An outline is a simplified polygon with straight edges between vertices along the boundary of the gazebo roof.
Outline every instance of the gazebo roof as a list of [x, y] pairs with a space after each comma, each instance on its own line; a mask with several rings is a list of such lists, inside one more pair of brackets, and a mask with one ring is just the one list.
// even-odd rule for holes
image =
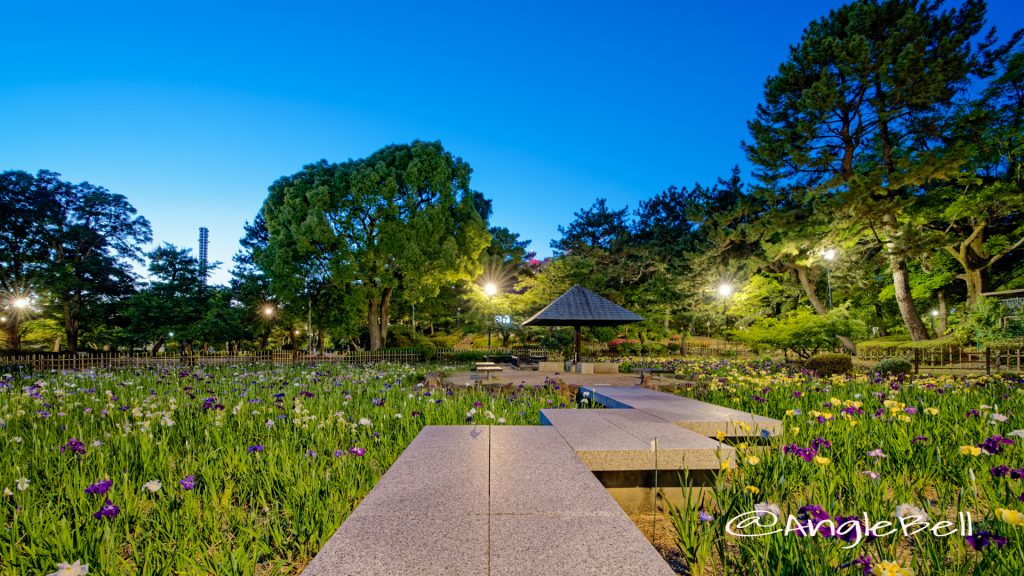
[[644, 318], [580, 286], [576, 285], [560, 296], [543, 309], [524, 322], [522, 326], [612, 326], [640, 321]]

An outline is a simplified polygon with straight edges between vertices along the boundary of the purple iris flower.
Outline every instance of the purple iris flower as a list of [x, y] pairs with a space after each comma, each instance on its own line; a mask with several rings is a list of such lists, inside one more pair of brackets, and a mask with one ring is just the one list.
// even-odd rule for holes
[[1004, 464], [1003, 464], [990, 468], [990, 472], [993, 477], [1000, 478], [1006, 476], [1010, 472], [1010, 468]]
[[188, 491], [194, 489], [196, 482], [194, 476], [190, 475], [179, 481], [179, 483], [184, 490]]
[[358, 447], [354, 447], [349, 450], [349, 453], [360, 457], [364, 456], [365, 452], [366, 452], [365, 448]]
[[97, 519], [108, 518], [116, 518], [120, 512], [120, 508], [112, 503], [108, 498], [100, 509], [92, 515]]
[[820, 450], [824, 448], [831, 448], [831, 442], [821, 437], [817, 437], [811, 441], [811, 447], [816, 450]]
[[797, 456], [808, 462], [812, 461], [817, 454], [817, 450], [810, 448], [804, 448], [794, 444], [788, 444], [783, 449], [784, 454]]
[[997, 549], [1001, 549], [1007, 542], [1006, 538], [998, 535], [990, 531], [982, 530], [975, 534], [966, 536], [965, 539], [970, 546], [976, 551], [980, 551], [994, 544]]
[[1014, 441], [999, 435], [995, 435], [985, 440], [983, 443], [977, 445], [977, 447], [981, 448], [990, 454], [1000, 454], [1004, 445], [1013, 445]]
[[262, 445], [258, 444], [257, 445], [251, 446], [247, 449], [248, 453], [262, 452], [264, 451], [264, 447]]
[[840, 568], [846, 568], [856, 566], [860, 566], [862, 569], [862, 575], [867, 576], [871, 574], [873, 567], [873, 563], [869, 556], [863, 555], [848, 563], [841, 565]]
[[90, 495], [105, 495], [112, 486], [112, 481], [108, 479], [89, 485], [85, 490], [85, 494]]
[[79, 440], [75, 438], [70, 438], [66, 444], [59, 449], [62, 454], [68, 451], [80, 455], [84, 455], [87, 451], [84, 444]]

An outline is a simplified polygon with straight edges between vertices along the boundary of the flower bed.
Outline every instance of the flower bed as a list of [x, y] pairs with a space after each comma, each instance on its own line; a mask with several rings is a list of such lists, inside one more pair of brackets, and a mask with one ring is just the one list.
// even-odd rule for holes
[[366, 368], [333, 365], [320, 367], [224, 368], [43, 374], [0, 378], [0, 574], [49, 574], [64, 564], [69, 575], [88, 564], [90, 574], [295, 574], [320, 548], [424, 425], [476, 422], [491, 424], [537, 424], [539, 409], [566, 402], [556, 389], [520, 390], [497, 397], [473, 390], [430, 389], [418, 385], [424, 368], [395, 365]]
[[[739, 445], [738, 467], [721, 474], [716, 483], [717, 506], [693, 502], [673, 514], [683, 552], [695, 574], [718, 574], [726, 567], [738, 574], [823, 573], [848, 574], [1024, 574], [1024, 411], [1024, 387], [1019, 377], [955, 377], [951, 376], [879, 377], [873, 374], [838, 375], [827, 378], [773, 364], [693, 361], [679, 367], [698, 383], [679, 393], [706, 401], [784, 420], [784, 433], [764, 446]], [[939, 531], [887, 535], [881, 522], [900, 523], [900, 517], [913, 524], [915, 517], [933, 528], [943, 520], [953, 523]], [[764, 526], [776, 515], [782, 529], [792, 514], [797, 530], [756, 537], [739, 537], [728, 533], [770, 532]], [[739, 530], [734, 519], [744, 514], [756, 520]]]

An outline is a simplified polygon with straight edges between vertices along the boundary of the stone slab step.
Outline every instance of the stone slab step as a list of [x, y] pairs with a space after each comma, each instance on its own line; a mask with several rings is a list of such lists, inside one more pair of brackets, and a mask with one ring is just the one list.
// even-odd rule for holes
[[[723, 462], [735, 463], [735, 450], [729, 446], [640, 410], [630, 409], [546, 409], [541, 411], [541, 423], [554, 427], [591, 471], [675, 470], [719, 470]], [[659, 440], [656, 454], [652, 445], [655, 439]]]
[[637, 409], [708, 437], [714, 437], [720, 432], [730, 437], [776, 435], [782, 432], [782, 423], [778, 420], [675, 395], [639, 387], [619, 387], [594, 385], [580, 388], [582, 392], [589, 393], [594, 401], [609, 408], [624, 409], [628, 408]]
[[480, 575], [509, 576], [523, 575], [632, 574], [644, 576], [672, 576], [673, 572], [557, 431], [550, 427], [478, 426], [427, 426], [420, 433], [304, 571], [305, 576]]

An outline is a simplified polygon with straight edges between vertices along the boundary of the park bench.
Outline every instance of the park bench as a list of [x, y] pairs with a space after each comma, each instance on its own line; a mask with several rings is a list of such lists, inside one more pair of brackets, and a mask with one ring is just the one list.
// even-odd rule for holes
[[550, 427], [486, 426], [426, 426], [306, 568], [305, 576], [388, 576], [400, 574], [468, 576], [587, 575], [624, 574], [647, 576], [670, 576], [674, 573], [557, 431]]
[[478, 362], [475, 366], [475, 370], [479, 376], [479, 374], [483, 374], [483, 379], [488, 380], [495, 374], [503, 371], [503, 368], [493, 362]]

